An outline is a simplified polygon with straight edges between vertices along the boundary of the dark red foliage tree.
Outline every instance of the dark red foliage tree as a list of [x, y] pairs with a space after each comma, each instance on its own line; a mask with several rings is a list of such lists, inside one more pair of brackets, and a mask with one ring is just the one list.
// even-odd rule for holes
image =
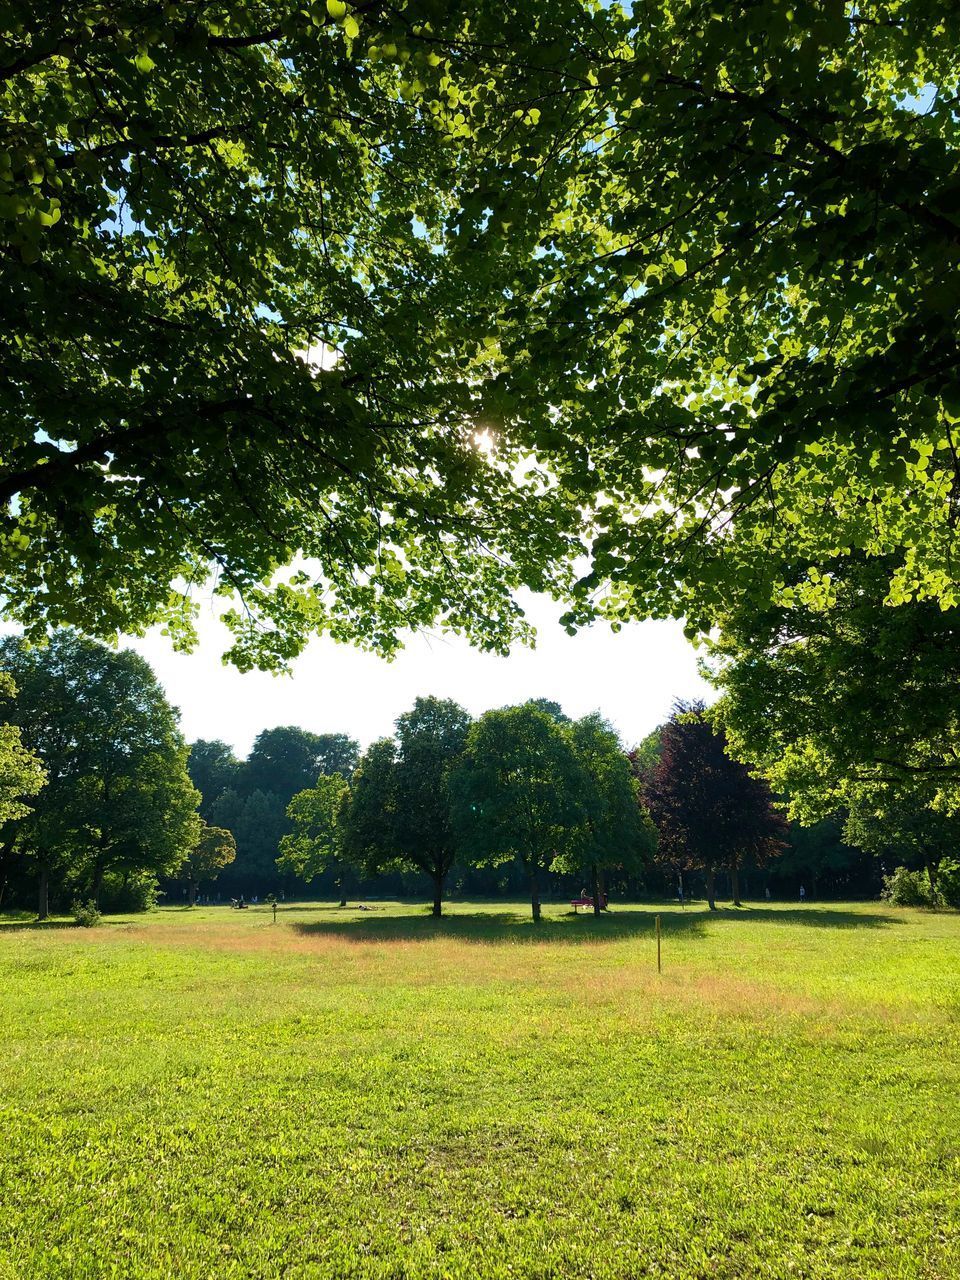
[[661, 730], [661, 757], [645, 775], [644, 796], [658, 833], [658, 857], [681, 869], [698, 869], [705, 875], [709, 908], [715, 910], [715, 879], [718, 868], [730, 871], [733, 902], [739, 906], [739, 869], [748, 857], [761, 864], [785, 848], [786, 819], [773, 807], [771, 792], [765, 782], [751, 775], [746, 767], [726, 756], [724, 735], [715, 731], [706, 717], [703, 702], [677, 703], [670, 719]]

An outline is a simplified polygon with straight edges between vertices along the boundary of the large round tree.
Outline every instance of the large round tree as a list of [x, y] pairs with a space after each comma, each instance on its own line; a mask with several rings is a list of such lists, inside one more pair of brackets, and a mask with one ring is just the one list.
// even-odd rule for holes
[[0, 641], [0, 666], [14, 678], [17, 691], [9, 703], [8, 718], [19, 728], [24, 744], [41, 760], [48, 781], [8, 836], [15, 850], [29, 860], [38, 875], [38, 916], [48, 915], [50, 879], [65, 879], [97, 899], [107, 873], [171, 875], [196, 843], [200, 831], [197, 809], [199, 797], [186, 772], [187, 747], [177, 727], [177, 717], [146, 661], [130, 651], [118, 652], [69, 632], [59, 632], [46, 647], [33, 648], [17, 637]]

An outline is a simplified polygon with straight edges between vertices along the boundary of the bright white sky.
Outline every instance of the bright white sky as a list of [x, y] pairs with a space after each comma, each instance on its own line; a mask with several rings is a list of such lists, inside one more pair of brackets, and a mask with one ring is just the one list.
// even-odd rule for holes
[[243, 757], [260, 729], [296, 724], [314, 732], [346, 732], [365, 745], [391, 733], [394, 721], [420, 694], [454, 698], [475, 715], [491, 708], [545, 696], [558, 702], [574, 717], [599, 709], [620, 732], [627, 747], [634, 745], [666, 718], [674, 698], [713, 697], [712, 690], [697, 673], [697, 653], [685, 639], [679, 622], [634, 623], [615, 634], [600, 624], [569, 638], [556, 621], [563, 610], [545, 598], [529, 596], [528, 615], [540, 633], [536, 650], [518, 648], [507, 658], [480, 653], [455, 636], [415, 636], [392, 663], [321, 637], [313, 641], [295, 665], [292, 676], [278, 677], [257, 672], [242, 674], [220, 662], [229, 636], [212, 614], [201, 619], [201, 643], [192, 655], [176, 655], [159, 632], [128, 643], [150, 662], [173, 704], [180, 708], [182, 729], [189, 741], [199, 737], [225, 740]]

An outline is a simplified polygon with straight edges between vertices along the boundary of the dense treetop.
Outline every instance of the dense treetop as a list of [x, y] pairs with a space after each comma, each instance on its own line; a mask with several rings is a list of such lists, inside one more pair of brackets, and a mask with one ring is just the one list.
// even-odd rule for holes
[[[709, 625], [731, 597], [830, 602], [833, 584], [822, 563], [856, 549], [887, 564], [890, 600], [924, 596], [952, 604], [960, 237], [956, 99], [960, 15], [931, 1], [716, 4], [676, 0], [627, 9], [590, 3], [315, 3], [296, 10], [268, 1], [243, 6], [31, 3], [8, 17], [0, 52], [3, 378], [0, 401], [5, 611], [35, 631], [66, 621], [102, 636], [164, 620], [183, 643], [191, 638], [191, 600], [214, 566], [218, 588], [235, 599], [236, 662], [281, 665], [319, 628], [390, 651], [403, 628], [441, 621], [499, 649], [522, 629], [511, 590], [523, 582], [571, 600], [570, 625], [595, 614], [686, 613], [693, 628]], [[766, 553], [788, 543], [805, 566], [795, 582], [776, 577]]]
[[[848, 807], [861, 790], [885, 786], [912, 791], [921, 806], [937, 800], [949, 808], [960, 808], [960, 753], [957, 748], [960, 725], [960, 688], [957, 677], [960, 654], [960, 609], [926, 600], [892, 609], [886, 602], [890, 564], [853, 555], [837, 560], [831, 566], [832, 607], [824, 608], [810, 602], [774, 602], [761, 607], [746, 600], [722, 614], [722, 633], [712, 646], [716, 679], [723, 695], [713, 714], [724, 724], [731, 750], [761, 767], [777, 791], [790, 796], [792, 815], [808, 822]], [[784, 561], [779, 565], [788, 576], [796, 567]]]
[[[491, 281], [480, 254], [469, 271], [442, 252], [463, 193], [458, 172], [465, 135], [508, 165], [538, 150], [525, 136], [557, 76], [514, 54], [543, 33], [544, 21], [513, 8], [434, 5], [331, 4], [284, 5], [33, 4], [7, 20], [0, 70], [5, 120], [0, 182], [5, 362], [0, 495], [9, 504], [2, 545], [9, 613], [35, 631], [54, 620], [105, 635], [164, 619], [179, 639], [190, 639], [190, 592], [215, 569], [219, 589], [240, 599], [238, 662], [282, 663], [315, 628], [390, 650], [397, 629], [442, 619], [486, 646], [503, 647], [519, 627], [511, 587], [560, 581], [576, 515], [534, 478], [519, 486], [510, 474], [522, 455], [504, 438], [496, 463], [477, 446], [490, 330], [476, 316], [488, 309]], [[567, 2], [556, 15], [567, 40], [580, 26], [610, 22]]]

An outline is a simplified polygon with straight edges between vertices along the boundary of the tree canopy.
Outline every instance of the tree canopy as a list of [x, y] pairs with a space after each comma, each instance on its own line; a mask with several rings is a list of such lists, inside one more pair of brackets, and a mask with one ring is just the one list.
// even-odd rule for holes
[[598, 712], [569, 723], [567, 736], [584, 776], [583, 797], [583, 814], [579, 830], [556, 862], [560, 869], [582, 872], [590, 881], [595, 915], [600, 913], [607, 871], [616, 868], [629, 874], [641, 868], [651, 855], [656, 842], [654, 830], [641, 800], [639, 785], [628, 758], [616, 733]]
[[219, 873], [236, 858], [236, 843], [231, 831], [202, 822], [197, 842], [187, 854], [178, 872], [187, 881], [190, 906], [194, 905], [198, 886], [203, 881], [216, 878]]
[[488, 711], [470, 727], [463, 764], [451, 776], [454, 820], [461, 849], [473, 860], [494, 864], [517, 859], [528, 873], [533, 920], [541, 918], [540, 878], [559, 855], [573, 849], [585, 814], [587, 779], [566, 733], [553, 715], [532, 704]]
[[[759, 606], [745, 602], [723, 614], [721, 635], [713, 645], [714, 677], [723, 695], [711, 714], [724, 727], [733, 753], [760, 768], [776, 790], [789, 797], [791, 816], [810, 822], [848, 808], [860, 792], [884, 787], [905, 793], [925, 791], [920, 807], [937, 797], [949, 808], [960, 803], [960, 758], [957, 747], [960, 724], [960, 689], [956, 677], [960, 647], [960, 609], [920, 600], [892, 608], [886, 603], [889, 565], [852, 556], [832, 564], [829, 607], [796, 601]], [[784, 560], [780, 562], [788, 577], [799, 567]]]
[[357, 764], [359, 745], [345, 734], [316, 734], [295, 726], [281, 726], [262, 731], [257, 737], [239, 775], [239, 786], [246, 794], [258, 790], [277, 795], [285, 806], [295, 794], [314, 785], [319, 775], [339, 773], [348, 778]]
[[[29, 798], [36, 795], [45, 783], [46, 775], [39, 758], [24, 746], [20, 728], [10, 724], [0, 724], [0, 824], [24, 817], [30, 811]], [[0, 672], [0, 699], [14, 695], [16, 687], [11, 677], [5, 672]]]
[[222, 741], [198, 739], [190, 744], [188, 759], [188, 769], [191, 779], [201, 796], [200, 811], [204, 818], [208, 818], [210, 809], [223, 792], [237, 786], [242, 766], [230, 747]]
[[173, 874], [197, 839], [200, 824], [196, 811], [199, 797], [186, 771], [187, 748], [178, 730], [176, 717], [146, 661], [130, 651], [118, 652], [69, 632], [59, 632], [45, 648], [33, 648], [16, 636], [0, 641], [0, 664], [14, 678], [16, 689], [7, 714], [21, 732], [24, 744], [41, 759], [48, 781], [10, 835], [15, 849], [37, 867], [40, 916], [46, 916], [49, 876], [59, 869], [98, 897], [104, 876], [110, 872]]
[[706, 716], [703, 703], [679, 704], [661, 733], [661, 755], [645, 780], [644, 795], [657, 831], [660, 857], [666, 857], [680, 870], [694, 868], [705, 872], [709, 907], [715, 909], [715, 878], [718, 867], [730, 871], [734, 903], [740, 906], [738, 872], [746, 858], [761, 863], [783, 850], [787, 823], [773, 808], [769, 787], [727, 754], [724, 734], [715, 731]]
[[341, 4], [147, 7], [119, 2], [70, 7], [34, 3], [8, 18], [0, 80], [5, 122], [0, 217], [6, 370], [1, 399], [0, 497], [6, 505], [2, 549], [8, 613], [37, 634], [50, 622], [69, 622], [97, 635], [132, 632], [161, 619], [181, 643], [189, 642], [196, 589], [214, 573], [217, 589], [243, 604], [228, 616], [237, 633], [236, 662], [281, 665], [318, 629], [390, 651], [400, 628], [441, 620], [486, 646], [501, 648], [519, 631], [514, 585], [560, 581], [576, 521], [564, 502], [533, 477], [518, 485], [519, 446], [502, 439], [496, 464], [476, 442], [496, 398], [482, 392], [492, 365], [490, 253], [468, 271], [447, 250], [463, 200], [476, 197], [467, 146], [525, 168], [538, 154], [527, 134], [558, 114], [556, 55], [516, 57], [555, 30], [563, 40], [609, 21], [565, 0], [554, 22], [521, 6]]
[[[960, 198], [955, 159], [960, 16], [932, 0], [715, 5], [679, 0], [638, 7], [586, 2], [404, 3], [147, 7], [118, 3], [28, 4], [8, 21], [2, 68], [5, 143], [0, 181], [5, 379], [0, 390], [3, 607], [34, 634], [63, 621], [104, 636], [163, 621], [179, 643], [189, 643], [197, 589], [210, 578], [232, 600], [236, 663], [283, 666], [318, 629], [390, 652], [405, 628], [440, 621], [495, 649], [524, 631], [512, 589], [541, 586], [570, 601], [569, 626], [593, 616], [685, 615], [692, 630], [708, 628], [732, 599], [826, 600], [825, 561], [857, 551], [886, 565], [888, 599], [954, 602]], [[812, 570], [790, 583], [770, 571], [769, 550], [790, 545]]]
[[349, 796], [349, 784], [340, 774], [319, 777], [314, 787], [306, 789], [293, 798], [287, 810], [294, 829], [280, 840], [280, 856], [278, 862], [281, 870], [288, 870], [308, 881], [315, 878], [332, 864], [341, 860], [341, 817]]

